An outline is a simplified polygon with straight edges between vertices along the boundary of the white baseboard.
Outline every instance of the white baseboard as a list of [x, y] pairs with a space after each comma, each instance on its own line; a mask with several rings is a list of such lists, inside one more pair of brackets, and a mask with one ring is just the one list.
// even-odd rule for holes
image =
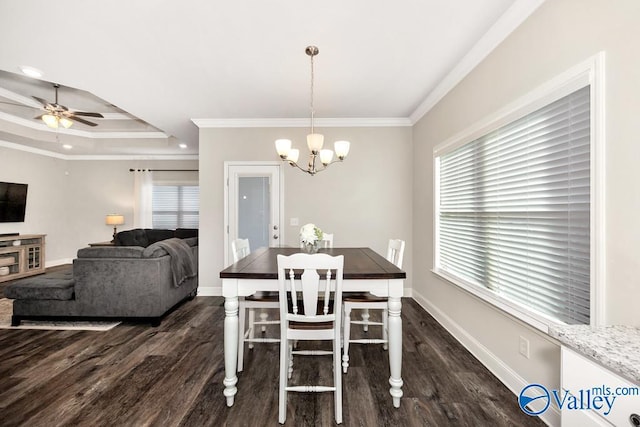
[[46, 268], [67, 264], [72, 264], [73, 262], [73, 258], [63, 258], [65, 259], [51, 260], [46, 260], [45, 263], [45, 268]]
[[222, 288], [220, 287], [215, 287], [199, 286], [197, 292], [198, 290], [198, 296], [221, 296], [222, 294]]
[[[434, 305], [418, 292], [413, 291], [412, 296], [414, 300], [432, 316], [455, 338], [495, 376], [508, 388], [513, 392], [516, 397], [515, 401], [523, 388], [530, 384], [526, 380], [494, 354], [479, 341], [437, 307]], [[539, 418], [548, 425], [554, 427], [561, 425], [561, 414], [557, 408], [550, 406], [548, 410], [542, 414]]]

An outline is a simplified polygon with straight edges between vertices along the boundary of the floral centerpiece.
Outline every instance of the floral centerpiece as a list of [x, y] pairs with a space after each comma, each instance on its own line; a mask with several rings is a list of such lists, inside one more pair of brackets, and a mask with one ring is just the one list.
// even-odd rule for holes
[[311, 252], [316, 252], [318, 249], [318, 243], [323, 237], [323, 231], [313, 224], [309, 223], [301, 227], [300, 232], [300, 241], [301, 245], [306, 251]]

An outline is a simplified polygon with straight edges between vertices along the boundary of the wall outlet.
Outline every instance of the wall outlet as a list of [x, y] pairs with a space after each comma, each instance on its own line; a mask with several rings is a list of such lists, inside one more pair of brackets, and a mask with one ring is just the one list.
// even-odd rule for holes
[[520, 335], [519, 342], [519, 353], [528, 359], [529, 359], [530, 355], [530, 345], [529, 340], [521, 336]]
[[297, 218], [290, 218], [290, 226], [299, 226], [299, 219]]

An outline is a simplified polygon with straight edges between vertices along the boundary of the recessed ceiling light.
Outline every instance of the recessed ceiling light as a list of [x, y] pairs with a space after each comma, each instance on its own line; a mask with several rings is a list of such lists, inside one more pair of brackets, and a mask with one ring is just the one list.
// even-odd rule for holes
[[69, 150], [73, 148], [72, 145], [66, 144], [64, 144], [63, 147], [64, 149]]
[[179, 146], [179, 148], [184, 149], [188, 148], [186, 147], [188, 146], [184, 143], [180, 143]]
[[30, 66], [19, 66], [19, 68], [23, 74], [24, 74], [29, 77], [36, 78], [41, 78], [43, 75], [42, 71]]

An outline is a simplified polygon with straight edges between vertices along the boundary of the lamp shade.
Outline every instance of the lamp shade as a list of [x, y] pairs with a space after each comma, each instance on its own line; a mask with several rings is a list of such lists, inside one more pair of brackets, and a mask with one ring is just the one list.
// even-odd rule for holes
[[316, 133], [312, 133], [307, 135], [307, 142], [309, 150], [313, 153], [316, 154], [321, 150], [323, 146], [324, 136], [321, 134]]
[[320, 151], [320, 155], [321, 163], [326, 166], [330, 164], [333, 158], [334, 152], [328, 149], [324, 149]]
[[299, 156], [299, 149], [290, 149], [288, 154], [286, 158], [286, 160], [291, 161], [295, 163], [297, 163]]
[[64, 128], [68, 128], [72, 126], [73, 122], [69, 119], [65, 117], [61, 117], [59, 120], [59, 122]]
[[291, 140], [287, 139], [279, 139], [275, 141], [276, 150], [278, 154], [281, 158], [286, 159], [289, 152], [291, 148], [292, 143]]
[[42, 119], [47, 126], [51, 128], [58, 128], [58, 117], [54, 115], [50, 114], [46, 114], [42, 116]]
[[124, 216], [119, 214], [108, 214], [106, 217], [106, 225], [111, 225], [113, 226], [120, 225], [124, 224]]
[[349, 151], [350, 146], [350, 142], [348, 141], [336, 141], [334, 144], [336, 155], [340, 160], [343, 160], [347, 155]]

